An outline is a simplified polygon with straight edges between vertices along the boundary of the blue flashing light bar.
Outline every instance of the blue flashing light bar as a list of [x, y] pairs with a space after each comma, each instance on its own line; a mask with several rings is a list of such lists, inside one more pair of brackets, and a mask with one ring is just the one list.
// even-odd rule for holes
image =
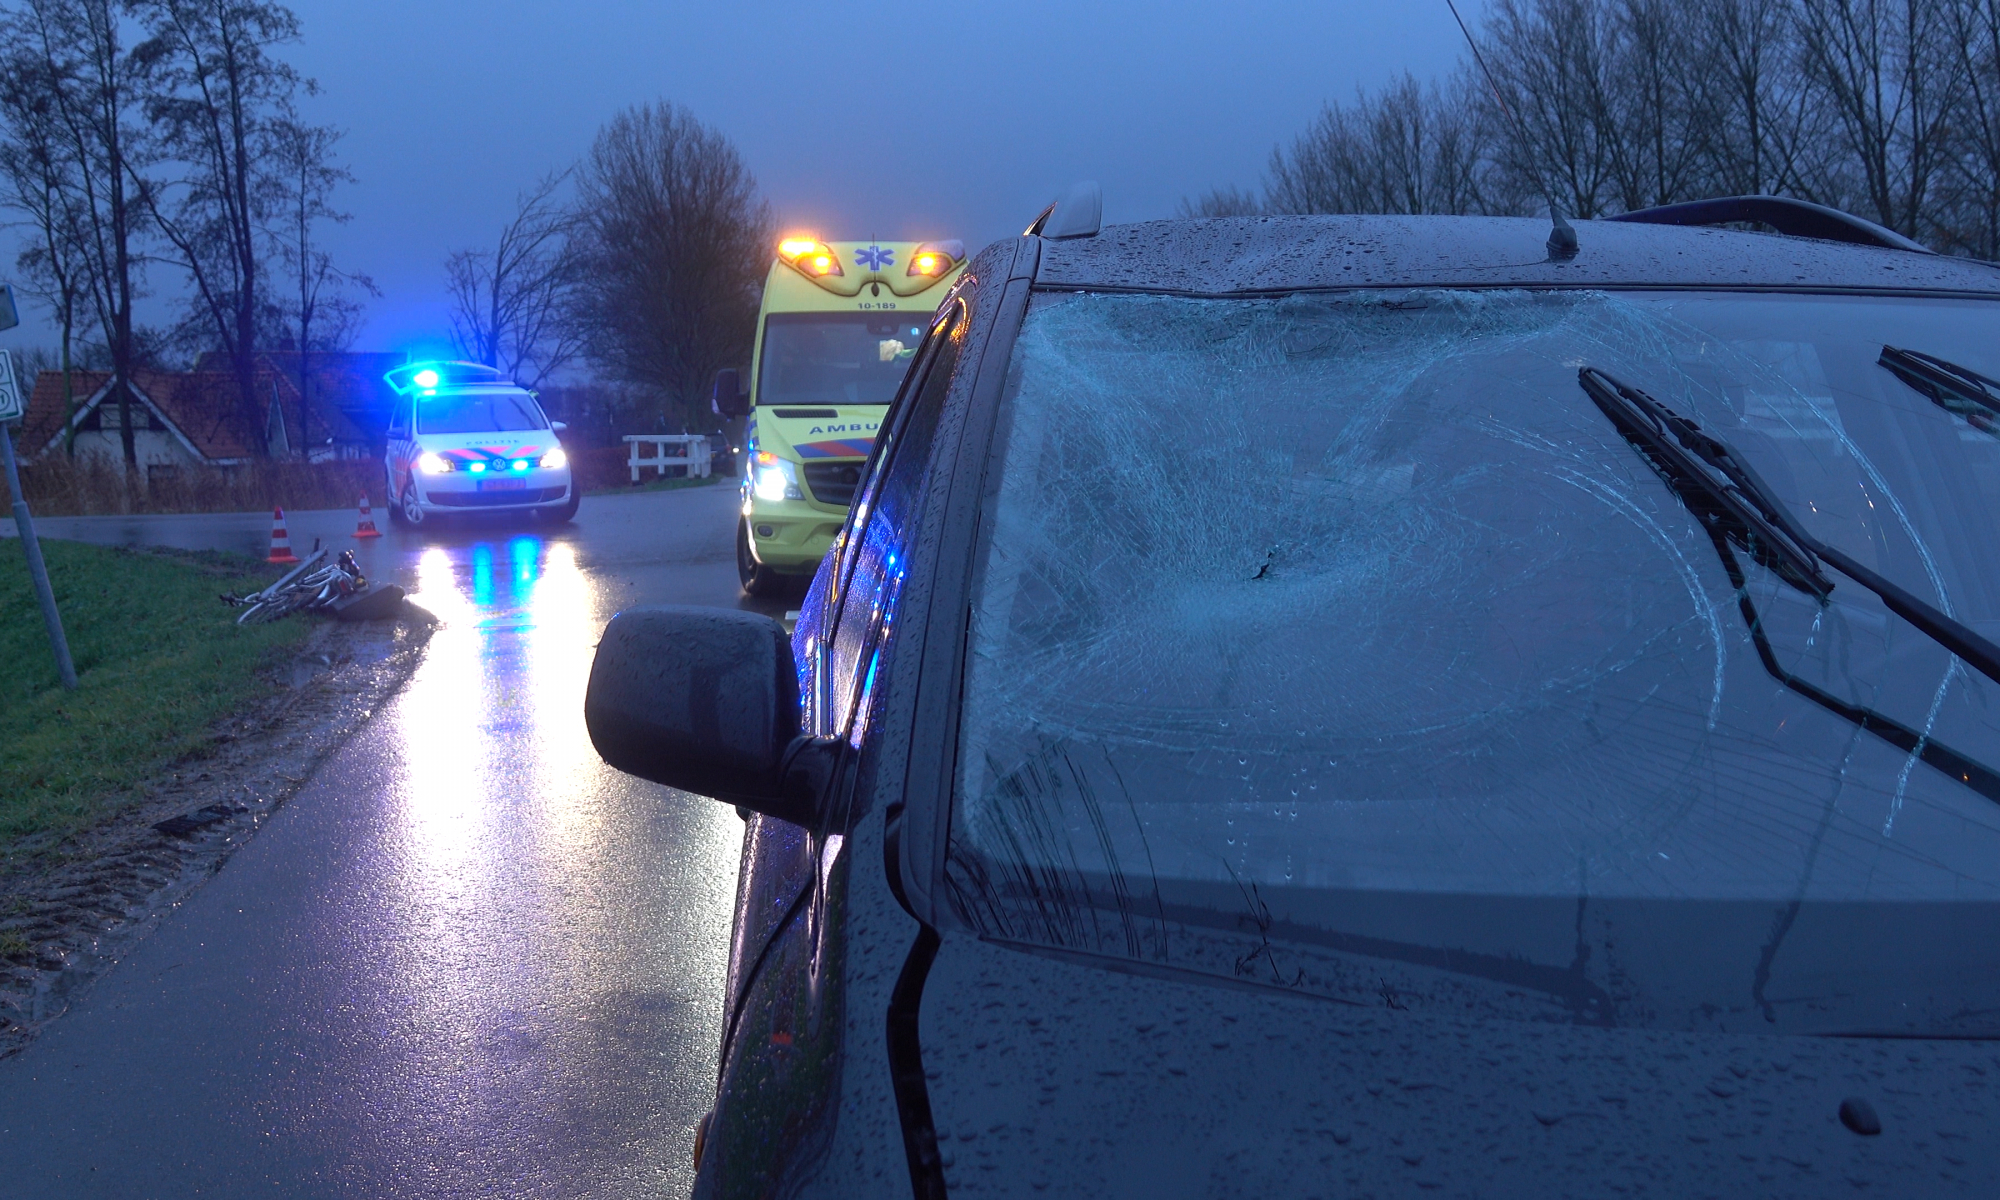
[[384, 374], [384, 379], [398, 395], [431, 395], [441, 388], [466, 385], [511, 386], [515, 383], [506, 373], [479, 363], [433, 360], [406, 364]]

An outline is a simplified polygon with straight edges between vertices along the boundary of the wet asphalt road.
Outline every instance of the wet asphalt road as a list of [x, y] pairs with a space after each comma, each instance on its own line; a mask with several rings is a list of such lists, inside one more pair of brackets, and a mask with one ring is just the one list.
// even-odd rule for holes
[[[379, 543], [352, 541], [353, 513], [291, 514], [293, 545], [354, 545], [369, 576], [400, 581], [444, 620], [414, 677], [217, 875], [25, 1052], [0, 1064], [0, 1197], [632, 1197], [686, 1194], [692, 1127], [711, 1096], [724, 962], [742, 828], [733, 809], [619, 775], [596, 758], [582, 723], [581, 700], [598, 632], [618, 608], [661, 602], [739, 606], [732, 551], [734, 489], [723, 486], [586, 499], [575, 525], [555, 530], [490, 523], [412, 535], [388, 529]], [[262, 550], [269, 518], [246, 516], [39, 521], [44, 536]]]

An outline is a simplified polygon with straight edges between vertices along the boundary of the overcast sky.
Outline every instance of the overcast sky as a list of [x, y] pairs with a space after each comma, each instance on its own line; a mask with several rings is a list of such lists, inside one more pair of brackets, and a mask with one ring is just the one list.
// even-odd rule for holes
[[[307, 111], [348, 131], [342, 148], [358, 182], [340, 197], [353, 222], [331, 236], [342, 266], [371, 275], [380, 288], [357, 349], [446, 349], [441, 262], [451, 249], [488, 244], [522, 188], [582, 155], [600, 124], [623, 106], [664, 98], [686, 106], [735, 142], [784, 227], [830, 237], [961, 237], [973, 248], [1015, 232], [1074, 179], [1101, 181], [1107, 223], [1171, 215], [1178, 200], [1224, 183], [1256, 184], [1274, 143], [1291, 139], [1326, 102], [1410, 69], [1422, 78], [1450, 68], [1463, 43], [1443, 0], [1402, 5], [1341, 0], [1157, 0], [1153, 3], [1015, 0], [968, 4], [746, 0], [295, 0], [305, 37], [287, 56], [322, 88]], [[46, 330], [21, 330], [7, 344], [54, 340]], [[157, 269], [155, 291], [178, 287], [169, 269]], [[1476, 22], [1482, 3], [1460, 5]]]

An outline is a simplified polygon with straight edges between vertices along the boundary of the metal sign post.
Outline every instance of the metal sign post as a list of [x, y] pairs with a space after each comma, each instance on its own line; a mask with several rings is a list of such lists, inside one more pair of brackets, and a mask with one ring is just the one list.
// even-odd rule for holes
[[[12, 500], [12, 510], [63, 687], [73, 690], [77, 685], [75, 671], [30, 513], [19, 479], [10, 425], [22, 420], [25, 414], [24, 398], [16, 379], [10, 353], [0, 349], [0, 451]], [[14, 316], [11, 289], [0, 284], [0, 320]]]

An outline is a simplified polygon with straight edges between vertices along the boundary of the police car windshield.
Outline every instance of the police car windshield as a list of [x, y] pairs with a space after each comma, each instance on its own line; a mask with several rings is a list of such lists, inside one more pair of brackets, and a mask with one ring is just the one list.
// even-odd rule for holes
[[1748, 553], [1719, 554], [1716, 537], [1577, 382], [1581, 364], [1630, 382], [1723, 440], [1807, 533], [1990, 640], [2000, 624], [2000, 442], [1877, 363], [1886, 343], [2000, 377], [1994, 302], [1845, 297], [1441, 292], [1244, 299], [1039, 294], [1016, 341], [974, 601], [947, 878], [960, 911], [983, 933], [1256, 978], [1364, 1004], [1703, 1030], [2000, 1034], [2000, 813], [1990, 768], [2000, 767], [2000, 687], [1844, 574], [1824, 603]]
[[885, 405], [891, 403], [925, 332], [925, 318], [912, 314], [852, 313], [770, 314], [766, 319], [758, 384], [760, 405]]
[[418, 398], [416, 409], [417, 431], [421, 433], [477, 433], [540, 430], [548, 428], [547, 421], [531, 398], [522, 392], [493, 391], [460, 393]]

